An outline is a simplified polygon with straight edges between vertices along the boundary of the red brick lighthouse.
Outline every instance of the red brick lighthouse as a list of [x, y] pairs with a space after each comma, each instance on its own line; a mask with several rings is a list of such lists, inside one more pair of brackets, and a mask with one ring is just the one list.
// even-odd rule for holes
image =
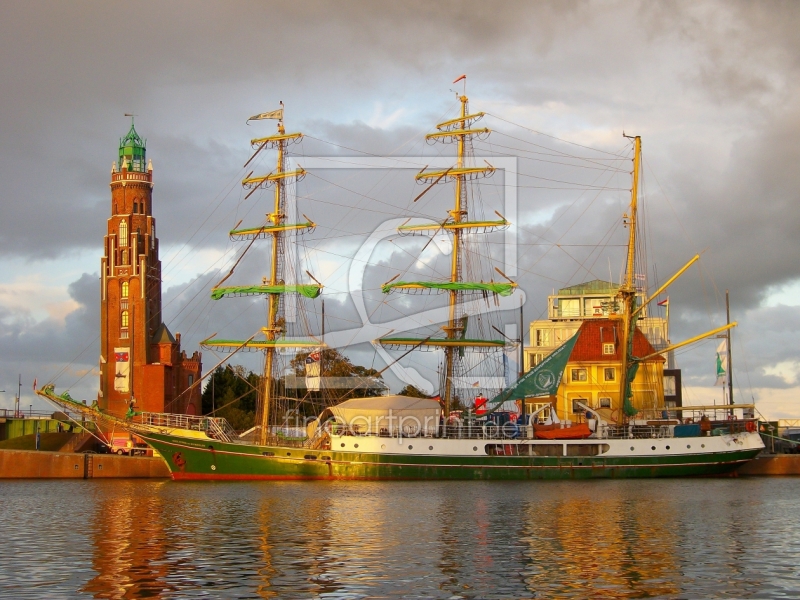
[[107, 233], [104, 239], [105, 252], [101, 260], [101, 326], [100, 387], [98, 402], [101, 408], [119, 414], [125, 413], [134, 399], [136, 411], [200, 414], [200, 385], [186, 391], [201, 376], [201, 354], [196, 350], [190, 358], [180, 347], [180, 333], [173, 336], [162, 320], [161, 291], [161, 266], [155, 220], [152, 210], [153, 169], [151, 161], [147, 163], [145, 141], [136, 133], [132, 120], [130, 131], [119, 142], [119, 164], [114, 161], [111, 171], [111, 215], [107, 222]]

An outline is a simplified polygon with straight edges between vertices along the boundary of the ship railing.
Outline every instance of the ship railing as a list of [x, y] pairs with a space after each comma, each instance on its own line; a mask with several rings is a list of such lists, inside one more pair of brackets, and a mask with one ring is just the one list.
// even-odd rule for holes
[[224, 442], [230, 442], [238, 436], [235, 431], [226, 419], [217, 417], [209, 417], [207, 420], [207, 435]]
[[235, 431], [225, 418], [217, 417], [211, 417], [164, 413], [144, 412], [137, 416], [136, 421], [143, 425], [160, 428], [173, 429], [182, 429], [203, 432], [212, 437], [228, 442], [237, 436]]

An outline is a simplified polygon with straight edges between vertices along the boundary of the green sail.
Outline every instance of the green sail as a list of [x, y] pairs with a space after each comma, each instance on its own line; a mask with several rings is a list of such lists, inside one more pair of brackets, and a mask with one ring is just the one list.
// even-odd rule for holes
[[306, 284], [302, 285], [268, 285], [246, 286], [234, 286], [214, 288], [211, 295], [212, 299], [217, 300], [227, 295], [232, 294], [252, 295], [261, 294], [271, 294], [298, 293], [304, 296], [312, 299], [318, 297], [321, 292], [321, 286], [313, 284]]
[[560, 346], [549, 355], [538, 365], [523, 375], [510, 387], [504, 390], [495, 397], [487, 402], [487, 406], [500, 406], [504, 401], [523, 399], [527, 397], [535, 397], [555, 395], [561, 382], [565, 368], [578, 338], [577, 332], [566, 342]]
[[487, 291], [498, 294], [502, 296], [508, 296], [512, 294], [517, 284], [506, 283], [462, 282], [411, 282], [399, 281], [397, 282], [383, 285], [382, 288], [383, 293], [388, 293], [395, 288], [415, 288], [434, 289], [456, 291]]

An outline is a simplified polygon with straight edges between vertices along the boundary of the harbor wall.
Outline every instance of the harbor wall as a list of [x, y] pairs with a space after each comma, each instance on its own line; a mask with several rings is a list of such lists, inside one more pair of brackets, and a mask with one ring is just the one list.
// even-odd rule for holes
[[765, 455], [759, 456], [740, 467], [737, 472], [741, 476], [795, 476], [800, 475], [800, 455], [796, 454], [780, 454], [776, 455]]
[[20, 450], [0, 450], [0, 479], [22, 478], [63, 479], [114, 478], [169, 478], [170, 474], [165, 462], [159, 457], [135, 457], [99, 454], [89, 454]]

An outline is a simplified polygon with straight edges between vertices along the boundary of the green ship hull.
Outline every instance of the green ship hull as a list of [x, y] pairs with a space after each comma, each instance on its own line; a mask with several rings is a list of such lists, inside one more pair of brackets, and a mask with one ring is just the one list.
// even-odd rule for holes
[[138, 434], [161, 454], [169, 466], [174, 480], [505, 480], [675, 477], [728, 475], [735, 472], [737, 467], [755, 457], [762, 448], [742, 448], [724, 452], [647, 456], [463, 456], [377, 453], [372, 452], [317, 450], [284, 446], [258, 446], [197, 439], [149, 432]]

